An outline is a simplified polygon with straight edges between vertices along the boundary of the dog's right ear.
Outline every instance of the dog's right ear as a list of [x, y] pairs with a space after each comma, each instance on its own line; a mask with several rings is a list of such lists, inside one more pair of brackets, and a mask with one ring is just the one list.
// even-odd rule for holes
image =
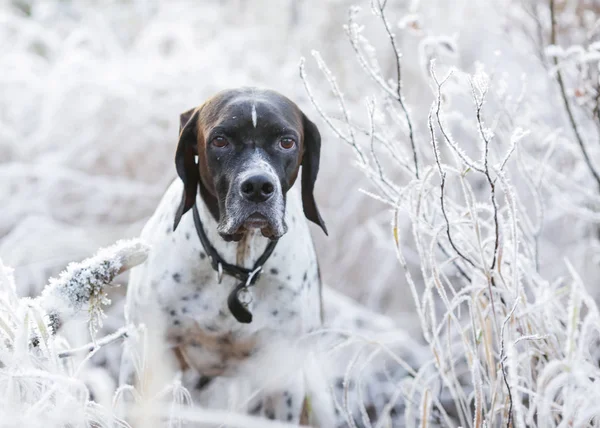
[[188, 210], [192, 208], [195, 202], [199, 183], [199, 170], [196, 161], [196, 156], [198, 155], [197, 146], [198, 120], [200, 108], [197, 108], [186, 111], [180, 115], [180, 134], [175, 158], [176, 170], [183, 183], [184, 188], [181, 202], [176, 212], [174, 220], [173, 230], [176, 229], [182, 217]]

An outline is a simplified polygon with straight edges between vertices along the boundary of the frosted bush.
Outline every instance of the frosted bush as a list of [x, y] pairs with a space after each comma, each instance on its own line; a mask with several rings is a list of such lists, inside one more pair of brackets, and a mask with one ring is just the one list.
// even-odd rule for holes
[[[127, 335], [129, 327], [125, 327], [82, 348], [71, 348], [66, 339], [56, 335], [58, 328], [64, 323], [81, 315], [87, 310], [87, 318], [93, 332], [103, 317], [103, 305], [110, 303], [106, 297], [107, 289], [117, 275], [144, 261], [148, 252], [148, 247], [138, 240], [119, 242], [111, 247], [100, 250], [95, 256], [78, 263], [71, 263], [57, 279], [51, 279], [40, 296], [34, 299], [18, 297], [12, 270], [0, 262], [0, 420], [8, 426], [57, 426], [68, 424], [79, 426], [94, 424], [101, 426], [110, 426], [115, 419], [111, 410], [102, 407], [92, 400], [87, 383], [95, 384], [92, 378], [94, 372], [86, 372], [85, 364], [94, 353], [104, 346]], [[109, 385], [107, 374], [99, 373], [98, 386]], [[71, 360], [71, 356], [82, 354], [87, 357], [77, 366]]]
[[[423, 362], [416, 376], [425, 391], [450, 396], [450, 402], [433, 402], [428, 394], [421, 395], [421, 421], [434, 421], [433, 410], [454, 418], [443, 421], [460, 426], [597, 426], [600, 422], [597, 403], [600, 398], [599, 374], [600, 332], [597, 306], [572, 266], [570, 254], [556, 261], [568, 269], [568, 276], [547, 277], [540, 270], [540, 240], [546, 230], [544, 214], [548, 194], [574, 202], [577, 210], [597, 211], [597, 188], [593, 187], [591, 201], [570, 194], [543, 173], [549, 159], [534, 160], [536, 152], [551, 150], [554, 130], [544, 123], [526, 122], [522, 114], [533, 108], [523, 80], [515, 97], [510, 78], [479, 62], [471, 72], [430, 57], [427, 77], [432, 91], [429, 113], [423, 121], [411, 109], [403, 93], [402, 57], [383, 0], [373, 0], [370, 7], [389, 39], [389, 48], [396, 60], [391, 79], [379, 63], [377, 51], [362, 33], [364, 27], [358, 23], [359, 9], [351, 9], [346, 31], [361, 68], [377, 89], [364, 103], [367, 118], [358, 117], [346, 100], [348, 96], [321, 55], [313, 51], [315, 62], [338, 102], [338, 112], [333, 114], [320, 106], [321, 95], [314, 91], [303, 60], [299, 70], [313, 104], [339, 139], [353, 148], [358, 166], [372, 182], [368, 194], [392, 210], [390, 235], [412, 294], [424, 338], [433, 356], [431, 362]], [[565, 77], [559, 72], [557, 88], [550, 69], [546, 78], [555, 98], [562, 98], [573, 133], [564, 138], [563, 144], [572, 144], [567, 138], [575, 137], [570, 160], [575, 173], [563, 182], [594, 182], [597, 156], [591, 156], [581, 138], [580, 123], [574, 123], [570, 97], [565, 94]], [[567, 53], [555, 46], [548, 50], [555, 57], [577, 56], [580, 64], [597, 61], [597, 56], [585, 54], [584, 49], [572, 49]], [[419, 269], [416, 273], [407, 261], [407, 252], [416, 251]], [[407, 408], [403, 421], [411, 427], [419, 418]], [[595, 223], [594, 214], [577, 218], [576, 223]], [[408, 30], [419, 19], [402, 20], [400, 28]], [[559, 103], [552, 114], [562, 117]], [[425, 375], [432, 365], [438, 375]], [[556, 24], [548, 24], [554, 40]]]

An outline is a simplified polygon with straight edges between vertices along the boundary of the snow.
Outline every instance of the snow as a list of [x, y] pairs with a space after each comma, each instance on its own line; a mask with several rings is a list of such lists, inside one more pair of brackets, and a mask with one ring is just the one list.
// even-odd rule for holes
[[[367, 398], [380, 403], [391, 394], [401, 398], [406, 426], [418, 426], [426, 414], [430, 426], [507, 426], [509, 399], [515, 426], [598, 425], [600, 335], [597, 303], [600, 296], [599, 185], [592, 174], [600, 169], [600, 146], [598, 142], [599, 12], [591, 2], [555, 2], [558, 30], [552, 43], [549, 1], [482, 0], [387, 2], [385, 20], [376, 12], [382, 0], [309, 2], [284, 0], [274, 9], [270, 0], [206, 2], [133, 0], [108, 3], [46, 0], [8, 0], [0, 6], [0, 419], [22, 426], [113, 425], [122, 396], [136, 396], [142, 408], [162, 413], [173, 426], [191, 420], [221, 420], [222, 412], [189, 408], [189, 394], [175, 378], [160, 399], [130, 388], [115, 394], [121, 339], [136, 336], [138, 326], [125, 325], [122, 313], [127, 269], [143, 261], [148, 247], [135, 239], [175, 174], [173, 159], [180, 113], [198, 105], [220, 89], [240, 85], [273, 87], [294, 100], [321, 131], [323, 143], [316, 198], [331, 235], [314, 234], [323, 279], [333, 288], [325, 290], [332, 350], [307, 366], [307, 382], [326, 382], [322, 369], [343, 387], [334, 393], [339, 413], [363, 421], [366, 410], [359, 405]], [[382, 366], [393, 369], [387, 383], [350, 390], [351, 384], [374, 378]], [[573, 120], [566, 113], [556, 73], [561, 72]], [[267, 426], [247, 416], [229, 415], [240, 426]], [[150, 341], [144, 351], [160, 361]], [[372, 320], [361, 327], [352, 323], [357, 318]], [[224, 382], [224, 391], [235, 390], [236, 384]], [[400, 59], [401, 86], [396, 78]], [[577, 143], [575, 126], [584, 144]]]

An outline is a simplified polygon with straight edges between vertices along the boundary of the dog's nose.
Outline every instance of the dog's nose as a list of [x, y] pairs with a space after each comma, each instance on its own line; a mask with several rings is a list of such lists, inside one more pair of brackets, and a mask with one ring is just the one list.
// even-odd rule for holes
[[241, 192], [244, 198], [252, 202], [266, 202], [273, 194], [275, 185], [270, 178], [263, 174], [258, 174], [250, 177], [243, 181], [241, 185]]

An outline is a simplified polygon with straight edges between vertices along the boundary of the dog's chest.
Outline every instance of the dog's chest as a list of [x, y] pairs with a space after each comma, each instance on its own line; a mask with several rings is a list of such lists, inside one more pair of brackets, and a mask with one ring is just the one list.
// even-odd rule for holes
[[[141, 235], [150, 242], [153, 248], [141, 278], [132, 278], [132, 285], [148, 284], [166, 323], [166, 333], [170, 345], [180, 350], [185, 362], [203, 374], [211, 376], [225, 373], [239, 362], [253, 355], [266, 343], [277, 339], [292, 340], [320, 325], [320, 280], [313, 245], [304, 220], [292, 212], [287, 215], [289, 231], [278, 243], [273, 253], [262, 268], [259, 279], [249, 290], [250, 301], [248, 308], [254, 317], [250, 324], [242, 324], [233, 317], [227, 306], [227, 296], [240, 281], [224, 274], [220, 282], [199, 240], [190, 215], [185, 217], [176, 231], [172, 232], [172, 212], [161, 205]], [[205, 228], [207, 235], [224, 260], [250, 269], [265, 249], [268, 240], [253, 235], [238, 243], [225, 243], [208, 224]]]

